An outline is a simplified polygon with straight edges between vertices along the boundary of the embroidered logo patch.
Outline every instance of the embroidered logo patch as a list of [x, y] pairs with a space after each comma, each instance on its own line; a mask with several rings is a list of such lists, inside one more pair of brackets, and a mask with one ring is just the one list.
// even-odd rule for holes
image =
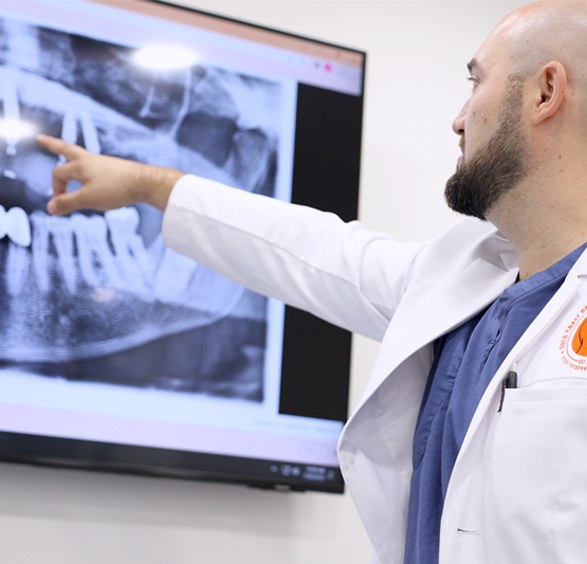
[[587, 371], [587, 306], [583, 306], [580, 311], [568, 324], [560, 341], [559, 350], [561, 354], [561, 359], [563, 363], [574, 370]]

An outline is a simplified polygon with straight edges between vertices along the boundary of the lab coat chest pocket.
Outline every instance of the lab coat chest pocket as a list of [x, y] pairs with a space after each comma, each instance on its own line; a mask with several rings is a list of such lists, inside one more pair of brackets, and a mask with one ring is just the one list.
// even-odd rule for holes
[[484, 510], [486, 539], [492, 539], [492, 546], [486, 547], [494, 556], [493, 561], [502, 564], [529, 562], [536, 564], [583, 564], [587, 556], [587, 536], [585, 526], [587, 515], [587, 380], [557, 381], [555, 386], [542, 385], [506, 390], [502, 410], [496, 415], [488, 446], [491, 450], [488, 462]]

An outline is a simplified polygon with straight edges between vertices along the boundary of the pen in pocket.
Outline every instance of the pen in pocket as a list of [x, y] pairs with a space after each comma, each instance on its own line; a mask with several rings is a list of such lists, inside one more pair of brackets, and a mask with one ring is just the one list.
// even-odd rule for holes
[[501, 395], [499, 407], [497, 412], [502, 412], [505, 393], [505, 389], [510, 389], [517, 388], [518, 380], [518, 376], [515, 364], [514, 364], [505, 377], [502, 382], [501, 389]]

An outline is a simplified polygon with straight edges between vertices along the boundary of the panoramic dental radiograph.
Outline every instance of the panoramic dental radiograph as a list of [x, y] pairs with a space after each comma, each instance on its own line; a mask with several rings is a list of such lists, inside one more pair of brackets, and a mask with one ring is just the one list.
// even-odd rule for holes
[[165, 389], [260, 401], [263, 397], [263, 368], [267, 321], [267, 301], [167, 248], [161, 237], [161, 212], [141, 205], [103, 213], [76, 213], [66, 217], [51, 217], [44, 211], [51, 191], [51, 171], [58, 160], [35, 145], [34, 132], [42, 132], [81, 144], [91, 151], [175, 167], [243, 189], [274, 195], [278, 141], [277, 107], [282, 94], [280, 84], [219, 67], [202, 65], [169, 71], [143, 69], [132, 62], [133, 48], [8, 19], [0, 19], [0, 299], [4, 313], [0, 319], [0, 368], [56, 378]]

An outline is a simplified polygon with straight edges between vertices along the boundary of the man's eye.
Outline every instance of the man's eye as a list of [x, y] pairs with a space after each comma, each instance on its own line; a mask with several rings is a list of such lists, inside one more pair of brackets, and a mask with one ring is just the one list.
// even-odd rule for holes
[[468, 75], [467, 80], [473, 83], [473, 88], [474, 88], [478, 85], [478, 81], [477, 77], [473, 76], [469, 76]]

